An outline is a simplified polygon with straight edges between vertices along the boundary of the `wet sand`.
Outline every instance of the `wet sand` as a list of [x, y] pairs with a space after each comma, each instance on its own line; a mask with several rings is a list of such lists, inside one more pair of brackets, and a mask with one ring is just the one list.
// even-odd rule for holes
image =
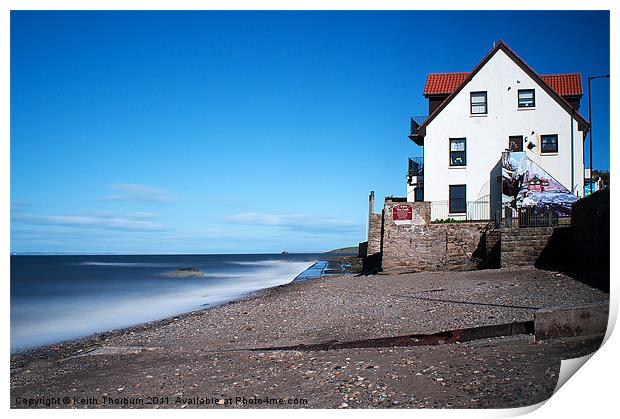
[[[359, 407], [512, 407], [529, 405], [549, 398], [556, 384], [560, 360], [584, 355], [598, 348], [603, 336], [537, 342], [528, 334], [428, 346], [393, 346], [329, 348], [336, 343], [433, 333], [462, 328], [530, 321], [538, 308], [608, 300], [608, 295], [561, 274], [533, 269], [362, 276], [331, 276], [269, 289], [239, 301], [170, 319], [14, 355], [11, 360], [11, 407], [24, 407], [23, 403], [50, 402], [51, 407], [177, 407], [286, 407], [340, 408]], [[312, 345], [325, 346], [322, 350], [311, 350]]]

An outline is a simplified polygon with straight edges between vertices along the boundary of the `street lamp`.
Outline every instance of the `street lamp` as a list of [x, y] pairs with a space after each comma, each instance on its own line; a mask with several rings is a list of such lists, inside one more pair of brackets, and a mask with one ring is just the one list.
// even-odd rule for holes
[[590, 142], [589, 147], [590, 169], [590, 192], [592, 192], [592, 178], [593, 174], [592, 153], [592, 147], [593, 142], [592, 131], [592, 119], [591, 96], [591, 80], [601, 78], [605, 78], [609, 79], [610, 75], [608, 74], [606, 75], [588, 76], [588, 112], [589, 120]]

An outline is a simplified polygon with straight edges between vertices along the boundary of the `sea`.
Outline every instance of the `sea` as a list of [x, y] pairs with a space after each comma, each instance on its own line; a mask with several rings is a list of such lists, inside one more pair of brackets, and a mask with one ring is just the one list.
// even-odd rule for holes
[[[240, 255], [95, 255], [66, 256], [62, 255], [11, 255], [11, 316], [11, 353], [20, 351], [170, 317], [180, 314], [215, 306], [237, 299], [258, 290], [338, 272], [339, 267], [334, 268], [324, 259], [324, 254], [246, 254]], [[177, 277], [170, 274], [181, 268], [198, 268], [201, 276]]]

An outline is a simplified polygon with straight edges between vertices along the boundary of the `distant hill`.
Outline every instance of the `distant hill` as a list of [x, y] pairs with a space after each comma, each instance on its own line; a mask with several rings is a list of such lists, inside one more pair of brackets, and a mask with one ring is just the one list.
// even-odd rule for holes
[[324, 253], [331, 254], [357, 254], [358, 252], [358, 246], [350, 246], [352, 247], [347, 247], [335, 249], [326, 252]]

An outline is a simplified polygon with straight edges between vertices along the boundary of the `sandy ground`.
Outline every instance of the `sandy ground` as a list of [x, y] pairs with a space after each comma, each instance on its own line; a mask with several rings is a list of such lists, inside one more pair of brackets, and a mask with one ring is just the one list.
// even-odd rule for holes
[[431, 346], [384, 347], [305, 350], [297, 346], [433, 333], [463, 328], [531, 320], [537, 308], [607, 300], [608, 295], [561, 274], [533, 269], [392, 275], [328, 277], [265, 290], [253, 296], [215, 308], [70, 343], [59, 344], [11, 357], [11, 406], [16, 407], [45, 403], [53, 407], [209, 407], [224, 408], [247, 407], [323, 408], [378, 407], [512, 407], [529, 405], [549, 398], [557, 381], [560, 360], [584, 355], [596, 349], [603, 337], [575, 338], [537, 342], [529, 334]]

